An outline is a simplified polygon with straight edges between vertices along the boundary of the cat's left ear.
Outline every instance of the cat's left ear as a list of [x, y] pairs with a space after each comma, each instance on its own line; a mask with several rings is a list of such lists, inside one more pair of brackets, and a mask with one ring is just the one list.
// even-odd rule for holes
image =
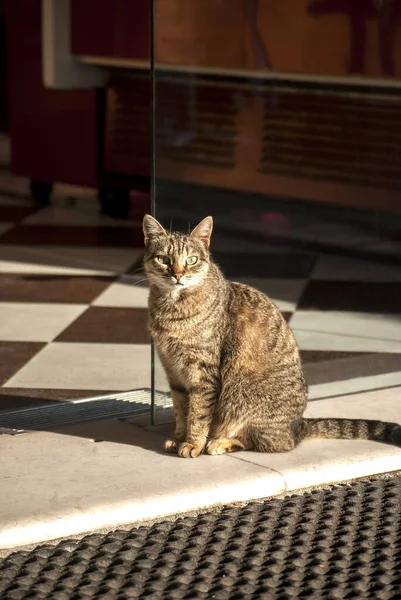
[[145, 215], [143, 219], [143, 230], [145, 241], [145, 245], [147, 245], [151, 238], [156, 238], [161, 236], [166, 235], [166, 231], [158, 221], [150, 215]]
[[193, 230], [189, 236], [194, 237], [200, 239], [204, 244], [207, 249], [209, 248], [210, 244], [210, 240], [212, 232], [213, 226], [213, 219], [210, 215], [201, 221]]

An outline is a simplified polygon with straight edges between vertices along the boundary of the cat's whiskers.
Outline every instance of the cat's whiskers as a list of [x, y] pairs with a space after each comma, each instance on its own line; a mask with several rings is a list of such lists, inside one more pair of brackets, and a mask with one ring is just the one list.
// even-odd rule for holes
[[[136, 277], [126, 274], [121, 278], [120, 283], [126, 283], [132, 285], [139, 285], [145, 283], [149, 283], [149, 281], [148, 277], [144, 277], [140, 279], [137, 279]], [[149, 286], [144, 286], [147, 287]]]

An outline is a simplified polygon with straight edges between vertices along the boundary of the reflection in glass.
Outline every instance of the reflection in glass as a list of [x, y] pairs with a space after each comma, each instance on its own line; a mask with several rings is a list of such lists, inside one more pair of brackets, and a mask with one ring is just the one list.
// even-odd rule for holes
[[[401, 252], [400, 184], [401, 179], [398, 77], [401, 73], [397, 49], [401, 42], [399, 23], [399, 1], [293, 0], [250, 2], [243, 0], [155, 0], [155, 161], [156, 217], [165, 227], [185, 231], [211, 213], [215, 222], [211, 248], [214, 257], [228, 278], [249, 283], [267, 293], [283, 312], [298, 340], [312, 400], [401, 384]], [[168, 392], [167, 382], [159, 362], [155, 364], [155, 389]]]

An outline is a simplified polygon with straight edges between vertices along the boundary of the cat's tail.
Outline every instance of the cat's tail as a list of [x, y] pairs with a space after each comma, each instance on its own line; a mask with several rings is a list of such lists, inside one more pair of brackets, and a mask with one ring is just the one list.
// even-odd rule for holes
[[362, 439], [375, 441], [389, 444], [401, 447], [401, 427], [399, 424], [375, 420], [355, 419], [333, 418], [315, 418], [317, 419], [306, 418], [303, 422], [307, 425], [305, 426], [303, 439], [319, 438], [340, 439]]

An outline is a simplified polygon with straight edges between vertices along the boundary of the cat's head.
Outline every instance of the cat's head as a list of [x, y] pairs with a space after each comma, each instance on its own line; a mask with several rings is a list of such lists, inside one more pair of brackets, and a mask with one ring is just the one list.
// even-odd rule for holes
[[143, 228], [145, 239], [145, 270], [151, 285], [155, 286], [164, 291], [180, 290], [197, 286], [202, 284], [206, 278], [209, 270], [210, 262], [209, 247], [213, 224], [213, 219], [209, 216], [204, 219], [187, 235], [180, 233], [168, 233], [157, 220], [147, 214], [143, 220]]

